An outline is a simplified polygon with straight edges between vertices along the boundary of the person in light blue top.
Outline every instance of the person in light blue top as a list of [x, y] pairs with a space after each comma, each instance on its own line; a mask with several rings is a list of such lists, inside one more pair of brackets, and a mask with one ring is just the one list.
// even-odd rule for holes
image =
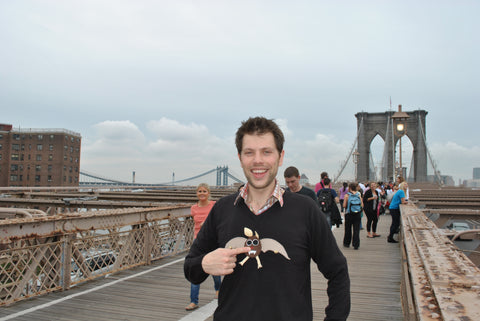
[[400, 204], [407, 204], [406, 195], [405, 191], [406, 191], [409, 185], [405, 182], [400, 183], [398, 191], [396, 191], [389, 206], [390, 212], [392, 218], [392, 222], [390, 228], [390, 233], [387, 239], [388, 243], [399, 243], [392, 237], [397, 231], [400, 225]]

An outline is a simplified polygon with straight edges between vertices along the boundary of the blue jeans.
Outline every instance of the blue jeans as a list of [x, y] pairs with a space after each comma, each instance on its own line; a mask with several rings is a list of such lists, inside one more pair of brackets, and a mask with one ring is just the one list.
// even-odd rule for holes
[[[191, 283], [191, 288], [190, 299], [192, 303], [197, 304], [198, 304], [199, 292], [200, 288], [200, 284], [195, 284]], [[214, 285], [215, 291], [218, 291], [220, 289], [221, 281], [221, 277], [219, 276], [212, 276], [214, 281]]]

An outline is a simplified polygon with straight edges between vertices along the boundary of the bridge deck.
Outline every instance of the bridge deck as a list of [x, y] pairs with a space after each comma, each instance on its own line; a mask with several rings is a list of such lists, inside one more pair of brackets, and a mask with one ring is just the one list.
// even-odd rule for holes
[[[200, 309], [190, 313], [184, 309], [189, 300], [189, 284], [183, 277], [183, 255], [161, 260], [152, 265], [140, 267], [113, 275], [106, 278], [85, 283], [65, 292], [59, 292], [17, 303], [7, 307], [0, 308], [0, 320], [124, 320], [181, 320], [212, 320], [209, 310], [202, 315], [202, 311], [215, 306], [213, 286], [213, 282], [210, 278], [202, 286], [200, 293]], [[367, 239], [365, 231], [361, 231], [361, 243], [359, 251], [341, 248], [348, 260], [351, 282], [352, 309], [349, 319], [357, 321], [366, 320], [403, 320], [400, 295], [401, 265], [399, 245], [387, 243], [386, 238], [391, 220], [389, 215], [380, 216], [378, 231], [381, 238]], [[323, 320], [323, 312], [326, 305], [326, 281], [316, 268], [312, 265], [312, 289], [314, 301], [314, 320]], [[343, 227], [334, 230], [338, 245], [342, 245]]]

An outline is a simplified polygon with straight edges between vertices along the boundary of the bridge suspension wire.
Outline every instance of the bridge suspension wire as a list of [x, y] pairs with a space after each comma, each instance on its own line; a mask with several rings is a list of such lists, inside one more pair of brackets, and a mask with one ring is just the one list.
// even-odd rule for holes
[[[145, 186], [171, 186], [180, 183], [191, 181], [218, 171], [218, 168], [214, 168], [203, 173], [187, 178], [170, 182], [164, 183], [150, 184], [138, 183], [126, 182], [106, 177], [83, 170], [80, 171], [80, 175], [100, 181], [95, 183], [81, 182], [81, 185], [91, 184], [102, 185], [102, 184], [109, 185], [122, 185]], [[229, 177], [236, 182], [241, 183], [245, 182], [228, 172], [228, 167], [225, 167], [224, 175]]]
[[410, 166], [408, 177], [407, 181], [413, 181], [414, 177], [414, 168], [415, 164], [414, 159], [414, 155], [412, 152], [412, 156]]
[[84, 170], [82, 170], [81, 169], [80, 174], [91, 178], [96, 179], [107, 182], [121, 184], [132, 184], [130, 183], [121, 181], [109, 178], [104, 177], [97, 174], [95, 174], [88, 172]]
[[339, 179], [348, 163], [349, 160], [354, 151], [356, 146], [357, 146], [359, 135], [360, 137], [360, 133], [363, 129], [363, 116], [362, 116], [359, 128], [359, 130], [357, 131], [357, 135], [352, 146], [348, 155], [346, 159], [342, 164], [340, 169], [338, 173], [334, 178], [333, 180], [334, 182]]
[[234, 176], [228, 172], [227, 173], [228, 177], [232, 178], [232, 179], [238, 183], [243, 183], [245, 182], [241, 180]]
[[[188, 178], [180, 180], [175, 181], [174, 183], [179, 183], [188, 181], [196, 179], [207, 175], [213, 172], [217, 171], [217, 169], [215, 168], [213, 169], [198, 175]], [[173, 183], [165, 183], [162, 185], [170, 185]]]
[[420, 115], [418, 115], [419, 120], [418, 121], [418, 122], [420, 126], [420, 133], [421, 131], [423, 141], [427, 151], [428, 156], [428, 160], [429, 159], [434, 171], [434, 175], [437, 180], [439, 184], [442, 184], [442, 181], [438, 170], [437, 169], [436, 164], [432, 157], [426, 141], [426, 139], [422, 123], [420, 117]]

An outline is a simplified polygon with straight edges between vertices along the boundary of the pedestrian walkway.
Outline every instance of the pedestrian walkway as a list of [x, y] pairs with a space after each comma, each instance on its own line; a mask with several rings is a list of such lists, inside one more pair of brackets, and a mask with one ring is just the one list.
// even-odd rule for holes
[[[124, 271], [100, 280], [95, 280], [75, 287], [68, 291], [54, 293], [24, 301], [0, 309], [0, 320], [46, 320], [151, 320], [214, 320], [210, 315], [215, 308], [213, 281], [210, 277], [202, 286], [200, 293], [200, 308], [191, 312], [185, 311], [185, 307], [189, 302], [190, 283], [183, 276], [183, 255], [160, 260], [151, 265]], [[349, 320], [360, 321], [388, 320], [392, 321], [403, 320], [400, 295], [401, 263], [399, 245], [387, 243], [386, 238], [391, 220], [389, 215], [380, 216], [378, 232], [382, 237], [372, 239], [366, 238], [366, 232], [361, 230], [361, 242], [359, 251], [352, 248], [341, 248], [347, 258], [351, 280], [351, 288], [352, 306]], [[313, 264], [312, 269], [312, 288], [314, 312], [314, 320], [323, 320], [324, 310], [327, 304], [326, 281]], [[342, 246], [343, 226], [333, 230], [338, 244]]]

